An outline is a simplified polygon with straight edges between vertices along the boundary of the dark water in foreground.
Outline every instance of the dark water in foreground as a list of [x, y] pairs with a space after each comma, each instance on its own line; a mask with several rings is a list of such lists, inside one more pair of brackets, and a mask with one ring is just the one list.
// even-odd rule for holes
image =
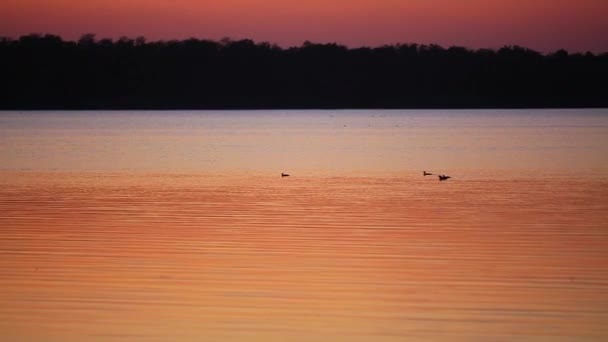
[[[228, 340], [267, 341], [602, 341], [608, 339], [608, 166], [607, 156], [608, 116], [605, 110], [573, 112], [556, 111], [528, 112], [290, 112], [234, 113], [226, 118], [209, 112], [180, 113], [176, 119], [167, 113], [40, 113], [0, 113], [0, 338], [7, 341], [224, 341]], [[447, 183], [420, 174], [426, 168], [454, 176]], [[292, 177], [277, 176], [285, 170]]]

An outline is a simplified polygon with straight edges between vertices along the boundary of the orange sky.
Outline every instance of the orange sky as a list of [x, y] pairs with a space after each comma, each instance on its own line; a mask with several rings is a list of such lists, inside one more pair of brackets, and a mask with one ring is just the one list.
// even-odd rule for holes
[[437, 43], [445, 46], [458, 45], [475, 48], [516, 44], [547, 52], [562, 48], [575, 51], [605, 52], [608, 48], [608, 0], [311, 0], [56, 0], [1, 0], [0, 5], [0, 35], [14, 37], [32, 32], [57, 34], [69, 39], [74, 39], [87, 32], [97, 33], [99, 37], [144, 36], [150, 39], [179, 39], [191, 37], [218, 39], [223, 37], [242, 38], [274, 42], [284, 46], [298, 45], [307, 40], [318, 42], [336, 42], [352, 46], [373, 46], [398, 42]]

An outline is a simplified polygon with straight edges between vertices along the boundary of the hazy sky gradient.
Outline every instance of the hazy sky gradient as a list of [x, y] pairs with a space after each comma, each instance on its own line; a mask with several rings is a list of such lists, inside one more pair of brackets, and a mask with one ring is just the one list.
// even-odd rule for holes
[[3, 0], [0, 4], [0, 36], [16, 37], [30, 33], [54, 33], [73, 40], [88, 32], [98, 33], [98, 37], [144, 36], [151, 40], [181, 39], [191, 37], [217, 39], [228, 36], [235, 39], [251, 38], [257, 41], [269, 41], [285, 46], [299, 45], [306, 40], [317, 42], [336, 42], [352, 46], [374, 46], [399, 42], [434, 43], [446, 46], [457, 45], [473, 48], [487, 47], [491, 48], [516, 44], [547, 52], [563, 48], [573, 51], [585, 51], [608, 52], [608, 1], [603, 0], [333, 0], [88, 0]]

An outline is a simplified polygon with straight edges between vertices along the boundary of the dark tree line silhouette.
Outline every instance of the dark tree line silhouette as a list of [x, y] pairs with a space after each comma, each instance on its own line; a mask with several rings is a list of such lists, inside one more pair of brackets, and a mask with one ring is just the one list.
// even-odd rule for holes
[[250, 40], [189, 40], [147, 42], [143, 37], [97, 40], [93, 34], [84, 35], [76, 42], [63, 40], [60, 36], [32, 34], [15, 39], [0, 38], [0, 109], [168, 109], [259, 108], [449, 108], [510, 107], [606, 107], [608, 103], [608, 54], [570, 54], [563, 50], [544, 55], [526, 48], [509, 46], [496, 50], [485, 49], [473, 50], [460, 47], [443, 48], [437, 45], [402, 44], [372, 48], [349, 48], [335, 44], [314, 44], [306, 41], [301, 47], [283, 48], [267, 43], [256, 43]]

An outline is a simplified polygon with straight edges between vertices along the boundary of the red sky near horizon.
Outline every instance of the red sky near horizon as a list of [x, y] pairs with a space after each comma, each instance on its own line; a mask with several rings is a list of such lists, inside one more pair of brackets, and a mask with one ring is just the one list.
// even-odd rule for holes
[[305, 40], [316, 42], [335, 42], [353, 47], [401, 43], [439, 44], [445, 46], [457, 45], [472, 48], [495, 48], [507, 45], [520, 45], [546, 53], [562, 48], [572, 51], [608, 52], [608, 0], [305, 0], [42, 0], [3, 0], [0, 4], [0, 36], [16, 37], [31, 33], [48, 33], [60, 35], [66, 39], [76, 39], [84, 33], [96, 33], [99, 38], [111, 38], [144, 36], [150, 40], [182, 39], [192, 37], [214, 39], [229, 37], [235, 39], [249, 38], [259, 41], [267, 41], [284, 46], [300, 45]]

